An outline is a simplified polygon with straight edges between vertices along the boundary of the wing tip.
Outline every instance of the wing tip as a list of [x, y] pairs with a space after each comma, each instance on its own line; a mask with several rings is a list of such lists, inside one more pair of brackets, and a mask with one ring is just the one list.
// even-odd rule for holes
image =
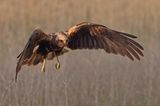
[[16, 83], [18, 76], [18, 72], [20, 71], [21, 67], [22, 66], [18, 64], [16, 67], [16, 71], [15, 80]]

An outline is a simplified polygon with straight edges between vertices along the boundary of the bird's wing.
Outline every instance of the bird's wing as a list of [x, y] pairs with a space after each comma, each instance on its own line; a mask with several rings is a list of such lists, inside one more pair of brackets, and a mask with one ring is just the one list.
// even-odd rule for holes
[[107, 52], [109, 53], [120, 54], [120, 55], [129, 57], [132, 60], [134, 60], [133, 56], [139, 60], [140, 60], [140, 56], [139, 55], [143, 56], [142, 49], [143, 51], [143, 47], [140, 44], [133, 40], [134, 38], [138, 38], [136, 36], [129, 34], [117, 31], [110, 29], [105, 26], [97, 24], [89, 23], [85, 22], [80, 24], [79, 24], [72, 27], [67, 31], [68, 41], [68, 42], [67, 46], [73, 50], [76, 49], [100, 49], [98, 48], [103, 49]]
[[25, 63], [29, 62], [30, 59], [34, 59], [32, 57], [36, 56], [35, 55], [34, 51], [36, 51], [38, 49], [39, 45], [38, 45], [41, 41], [46, 39], [47, 37], [48, 39], [48, 35], [45, 34], [42, 30], [38, 29], [37, 29], [33, 31], [24, 49], [18, 56], [17, 58], [19, 58], [16, 68], [16, 75], [15, 79], [17, 79], [17, 75], [20, 70], [22, 65], [27, 64]]

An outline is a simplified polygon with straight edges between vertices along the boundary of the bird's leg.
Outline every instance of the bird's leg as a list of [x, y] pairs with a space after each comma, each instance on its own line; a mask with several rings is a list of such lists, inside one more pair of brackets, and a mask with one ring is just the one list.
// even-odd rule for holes
[[54, 51], [54, 54], [57, 60], [57, 64], [56, 62], [55, 67], [57, 69], [60, 69], [60, 62], [58, 58], [58, 57]]
[[45, 72], [45, 69], [46, 59], [43, 59], [42, 67], [41, 68], [41, 72]]

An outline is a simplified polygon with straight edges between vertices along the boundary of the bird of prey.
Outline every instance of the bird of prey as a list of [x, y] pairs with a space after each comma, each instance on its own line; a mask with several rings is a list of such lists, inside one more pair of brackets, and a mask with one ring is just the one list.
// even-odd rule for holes
[[64, 31], [53, 33], [46, 34], [40, 29], [35, 29], [32, 33], [24, 49], [19, 55], [17, 58], [19, 58], [16, 69], [16, 73], [15, 80], [17, 80], [17, 76], [23, 64], [24, 65], [28, 65], [28, 66], [32, 65], [36, 65], [42, 62], [42, 66], [41, 70], [45, 72], [45, 66], [46, 60], [51, 60], [55, 58], [56, 58], [58, 62], [56, 65], [56, 69], [60, 68], [60, 63], [57, 57], [71, 50], [82, 49], [102, 49], [108, 53], [118, 54], [129, 57], [132, 60], [136, 59], [140, 60], [140, 56], [143, 56], [143, 48], [140, 44], [133, 40], [134, 38], [138, 38], [136, 36], [126, 33], [118, 31], [113, 30], [103, 25], [92, 23], [87, 22], [83, 22], [83, 23], [78, 24], [70, 28], [66, 31]]

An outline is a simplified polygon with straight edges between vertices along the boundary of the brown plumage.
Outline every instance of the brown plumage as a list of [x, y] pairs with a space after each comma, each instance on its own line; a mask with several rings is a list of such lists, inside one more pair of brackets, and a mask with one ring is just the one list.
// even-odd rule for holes
[[43, 63], [42, 70], [44, 72], [45, 62], [46, 59], [50, 60], [64, 53], [68, 52], [68, 48], [72, 50], [79, 49], [103, 49], [108, 53], [120, 54], [120, 55], [129, 57], [132, 60], [134, 60], [134, 57], [139, 60], [140, 60], [140, 56], [144, 56], [142, 52], [143, 48], [140, 44], [133, 40], [133, 39], [137, 38], [136, 36], [129, 34], [117, 31], [110, 29], [105, 26], [102, 25], [85, 22], [78, 24], [68, 29], [67, 31], [55, 33], [45, 34], [42, 30], [38, 29], [34, 30], [32, 34], [24, 49], [20, 55], [18, 56], [19, 60], [17, 64], [16, 71], [16, 78], [17, 80], [17, 75], [21, 68], [21, 66], [26, 64], [29, 65], [36, 65], [41, 62]]

